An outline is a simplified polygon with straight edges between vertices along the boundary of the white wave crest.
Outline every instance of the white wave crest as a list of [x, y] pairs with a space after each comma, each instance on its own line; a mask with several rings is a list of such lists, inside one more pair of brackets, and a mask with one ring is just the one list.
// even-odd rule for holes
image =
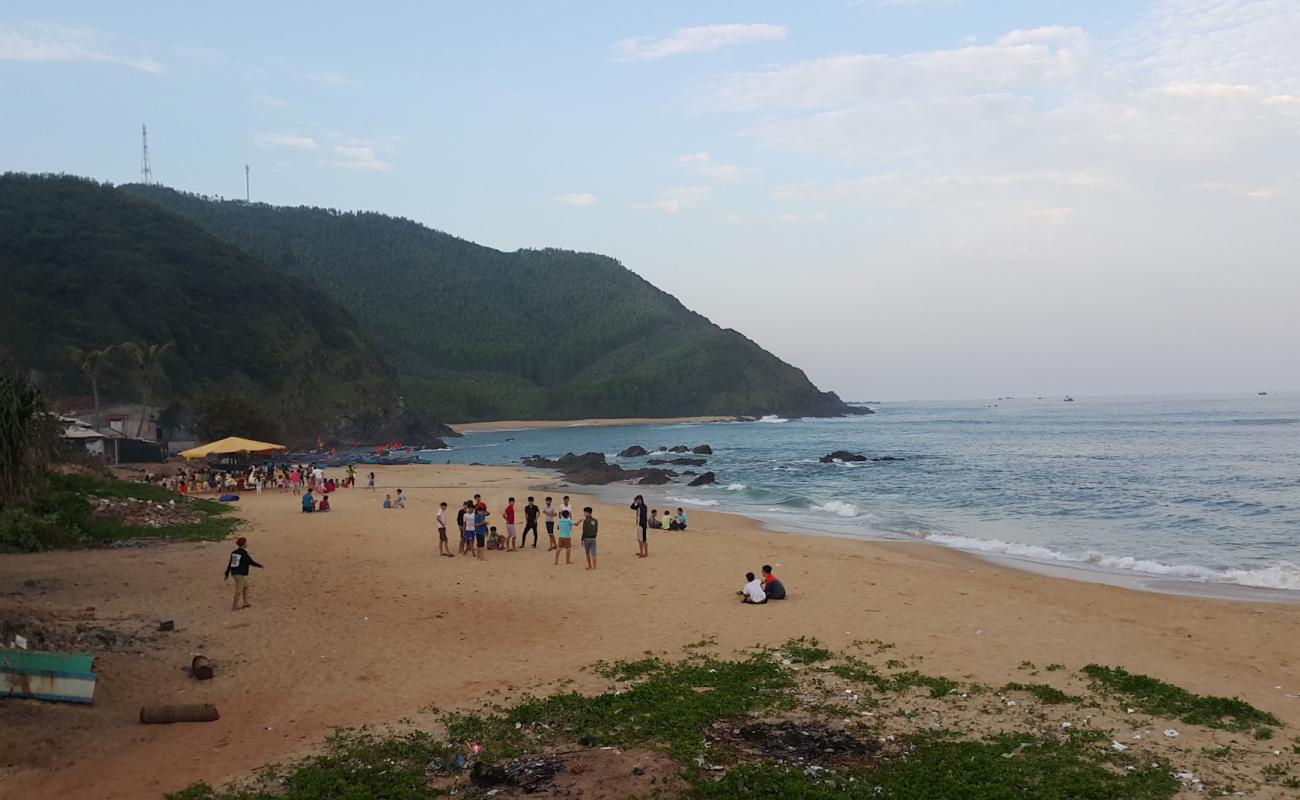
[[924, 537], [929, 541], [963, 550], [1003, 555], [1040, 561], [1089, 564], [1108, 569], [1207, 583], [1233, 584], [1251, 587], [1300, 591], [1300, 566], [1283, 561], [1255, 570], [1231, 569], [1216, 569], [1194, 564], [1172, 565], [1149, 559], [1141, 559], [1130, 556], [1112, 556], [1093, 551], [1077, 554], [1064, 553], [1039, 545], [1030, 545], [945, 534], [931, 534]]
[[790, 421], [786, 418], [784, 418], [774, 415], [766, 415], [757, 420], [758, 422], [769, 423], [785, 423]]
[[812, 509], [831, 513], [845, 517], [856, 517], [861, 513], [856, 505], [847, 502], [835, 500], [831, 500], [821, 505], [815, 505]]
[[715, 507], [719, 505], [719, 502], [714, 500], [702, 500], [691, 498], [686, 498], [669, 495], [666, 499], [675, 502], [690, 505], [704, 507]]
[[732, 483], [725, 487], [727, 491], [742, 491], [746, 489], [748, 485], [741, 483]]

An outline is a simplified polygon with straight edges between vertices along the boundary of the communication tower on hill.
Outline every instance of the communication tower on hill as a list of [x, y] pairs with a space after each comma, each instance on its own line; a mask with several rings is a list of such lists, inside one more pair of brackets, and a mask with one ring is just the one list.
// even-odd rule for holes
[[152, 184], [152, 174], [150, 162], [147, 134], [147, 126], [142, 123], [142, 149], [141, 172], [141, 182], [146, 185]]
[[246, 204], [251, 203], [251, 193], [250, 189], [251, 185], [250, 180], [250, 166], [245, 163], [246, 189]]

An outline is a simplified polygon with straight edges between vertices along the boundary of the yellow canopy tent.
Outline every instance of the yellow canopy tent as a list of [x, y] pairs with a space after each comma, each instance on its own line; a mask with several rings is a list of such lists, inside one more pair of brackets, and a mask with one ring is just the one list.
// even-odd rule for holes
[[182, 458], [189, 459], [198, 459], [211, 455], [264, 453], [286, 449], [284, 445], [268, 443], [237, 437], [228, 437], [223, 439], [196, 447], [179, 453]]

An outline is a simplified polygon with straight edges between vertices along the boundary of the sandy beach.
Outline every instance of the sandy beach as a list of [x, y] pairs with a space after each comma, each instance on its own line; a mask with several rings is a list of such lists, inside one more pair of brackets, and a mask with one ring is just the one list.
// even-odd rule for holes
[[652, 418], [647, 417], [631, 418], [593, 418], [577, 420], [524, 420], [460, 423], [452, 423], [451, 427], [460, 432], [543, 429], [594, 426], [647, 425], [662, 425], [721, 422], [733, 421], [735, 417], [727, 416], [696, 416], [690, 417]]
[[[230, 611], [230, 586], [221, 580], [229, 542], [0, 557], [0, 610], [4, 616], [120, 631], [123, 640], [98, 657], [96, 704], [84, 707], [17, 701], [0, 703], [5, 743], [0, 796], [32, 798], [145, 798], [201, 781], [220, 783], [315, 747], [334, 727], [390, 723], [428, 711], [497, 702], [571, 678], [581, 690], [596, 680], [581, 668], [595, 661], [678, 655], [686, 644], [714, 637], [719, 652], [813, 635], [834, 649], [872, 638], [892, 643], [900, 657], [919, 658], [927, 672], [995, 684], [1015, 679], [1021, 662], [1060, 663], [1072, 672], [1089, 663], [1126, 666], [1202, 693], [1237, 696], [1300, 726], [1300, 647], [1294, 638], [1300, 606], [1171, 596], [1020, 572], [931, 545], [877, 543], [771, 532], [740, 516], [692, 511], [690, 532], [652, 534], [649, 559], [637, 559], [628, 508], [596, 503], [579, 487], [562, 488], [548, 475], [508, 467], [420, 466], [376, 468], [380, 491], [345, 490], [335, 494], [328, 515], [301, 515], [297, 496], [275, 492], [246, 497], [238, 504], [249, 552], [267, 568], [253, 571], [250, 610]], [[453, 504], [477, 491], [497, 513], [509, 497], [573, 495], [575, 508], [590, 503], [601, 521], [599, 570], [586, 572], [578, 549], [570, 566], [554, 566], [545, 542], [517, 553], [490, 552], [486, 561], [439, 557], [433, 516], [440, 499]], [[142, 704], [216, 703], [222, 719], [209, 725], [143, 726], [135, 718]], [[745, 572], [772, 563], [792, 594], [785, 603], [745, 608], [734, 597]], [[217, 664], [217, 679], [199, 684], [183, 672], [195, 652]], [[383, 493], [401, 487], [411, 499], [406, 510], [383, 510]], [[155, 632], [161, 615], [176, 618], [175, 633]]]

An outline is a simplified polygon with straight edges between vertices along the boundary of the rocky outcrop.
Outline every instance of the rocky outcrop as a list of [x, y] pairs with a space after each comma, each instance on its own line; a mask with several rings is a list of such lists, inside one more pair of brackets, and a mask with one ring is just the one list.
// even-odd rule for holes
[[716, 483], [716, 476], [712, 471], [708, 471], [697, 477], [688, 484], [689, 486], [694, 487], [709, 485]]
[[620, 452], [617, 457], [624, 458], [642, 457], [648, 455], [648, 451], [640, 445], [633, 445]]
[[861, 406], [854, 406], [847, 404], [834, 392], [824, 392], [813, 389], [794, 409], [785, 409], [781, 416], [794, 417], [837, 417], [875, 414], [871, 409]]
[[680, 445], [669, 448], [668, 452], [675, 453], [684, 453], [689, 452], [690, 448], [684, 445]]
[[706, 459], [698, 458], [683, 457], [672, 459], [669, 463], [674, 465], [698, 467], [702, 466], [706, 463]]
[[638, 485], [664, 485], [670, 483], [672, 478], [678, 474], [670, 470], [652, 469], [641, 470], [644, 473], [638, 482]]
[[848, 462], [863, 462], [869, 459], [865, 456], [845, 451], [837, 451], [823, 456], [818, 460], [822, 463], [830, 463], [835, 461]]
[[570, 483], [589, 485], [603, 485], [618, 482], [637, 480], [649, 485], [663, 485], [678, 474], [670, 470], [648, 468], [644, 469], [629, 470], [607, 462], [604, 453], [591, 452], [580, 455], [568, 453], [558, 459], [549, 459], [536, 455], [525, 458], [522, 463], [529, 467], [558, 470]]
[[713, 453], [712, 447], [704, 443], [693, 448], [691, 452], [698, 455], [712, 455]]

